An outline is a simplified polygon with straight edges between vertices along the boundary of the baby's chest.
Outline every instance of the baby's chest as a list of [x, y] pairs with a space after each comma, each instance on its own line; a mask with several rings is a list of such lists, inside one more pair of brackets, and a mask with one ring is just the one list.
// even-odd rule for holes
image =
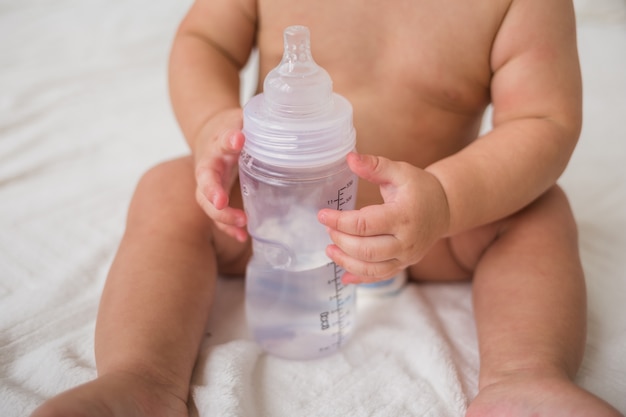
[[258, 41], [262, 56], [262, 72], [267, 72], [279, 61], [282, 54], [282, 31], [287, 25], [302, 24], [310, 27], [313, 56], [332, 76], [336, 89], [346, 94], [363, 89], [381, 88], [399, 99], [434, 95], [435, 99], [449, 100], [460, 105], [473, 106], [484, 103], [488, 91], [491, 73], [489, 60], [490, 50], [497, 28], [497, 14], [492, 6], [486, 13], [479, 4], [497, 4], [493, 0], [474, 2], [451, 0], [399, 0], [366, 2], [353, 0], [315, 1], [293, 1], [275, 0], [262, 3], [266, 6], [259, 9], [260, 29]]

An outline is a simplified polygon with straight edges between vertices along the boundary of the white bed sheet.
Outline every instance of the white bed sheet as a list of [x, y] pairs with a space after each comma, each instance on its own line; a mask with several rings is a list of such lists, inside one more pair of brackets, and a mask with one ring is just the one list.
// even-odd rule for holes
[[[154, 2], [146, 0], [61, 0], [54, 2], [0, 0], [0, 415], [7, 417], [25, 416], [44, 399], [94, 377], [93, 332], [98, 302], [106, 273], [123, 230], [126, 207], [140, 174], [156, 162], [187, 152], [167, 101], [166, 62], [173, 31], [191, 2]], [[340, 354], [314, 362], [291, 362], [263, 355], [247, 334], [243, 308], [243, 280], [219, 280], [219, 295], [193, 380], [193, 416], [223, 416], [461, 416], [476, 391], [478, 360], [469, 284], [441, 285], [410, 285], [398, 297], [363, 304], [354, 338]], [[571, 199], [580, 228], [580, 243], [589, 293], [589, 332], [586, 355], [577, 382], [626, 412], [626, 168], [626, 3], [620, 0], [577, 1], [580, 51], [585, 85], [585, 121], [581, 141], [561, 182]], [[249, 93], [251, 72], [244, 75]]]

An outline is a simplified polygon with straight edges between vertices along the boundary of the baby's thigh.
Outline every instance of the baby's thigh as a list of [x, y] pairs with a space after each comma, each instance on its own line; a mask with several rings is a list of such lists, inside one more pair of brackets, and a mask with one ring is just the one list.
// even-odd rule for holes
[[519, 254], [523, 253], [536, 263], [541, 262], [548, 264], [556, 262], [571, 264], [578, 264], [577, 232], [575, 220], [565, 194], [558, 186], [554, 186], [530, 204], [514, 214], [497, 221], [439, 241], [425, 257], [422, 261], [410, 268], [412, 277], [421, 280], [458, 280], [471, 279], [475, 270], [488, 250], [498, 244], [498, 256], [508, 256], [511, 262], [519, 262]]
[[[175, 256], [179, 253], [188, 256], [191, 250], [199, 256], [214, 256], [218, 271], [224, 274], [243, 275], [251, 251], [250, 242], [241, 243], [222, 232], [202, 209], [196, 199], [196, 182], [192, 157], [183, 157], [158, 164], [143, 175], [137, 187], [130, 207], [127, 225], [127, 234], [134, 238], [162, 242], [168, 245], [167, 253], [171, 256]], [[231, 205], [241, 209], [241, 199], [238, 195], [238, 183], [231, 194]]]
[[502, 220], [454, 236], [442, 239], [436, 243], [421, 261], [408, 269], [413, 279], [423, 281], [462, 281], [471, 279], [475, 267], [484, 253], [497, 236], [502, 224]]

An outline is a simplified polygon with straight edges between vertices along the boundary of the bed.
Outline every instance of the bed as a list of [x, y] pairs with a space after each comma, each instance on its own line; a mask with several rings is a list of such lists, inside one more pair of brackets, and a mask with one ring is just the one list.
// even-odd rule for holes
[[[138, 178], [150, 165], [187, 152], [167, 99], [166, 63], [173, 32], [191, 1], [106, 0], [6, 1], [0, 4], [0, 416], [23, 417], [48, 397], [95, 377], [93, 337], [97, 307], [106, 274], [123, 231], [127, 206]], [[317, 361], [288, 361], [264, 355], [248, 335], [244, 316], [243, 279], [218, 280], [219, 293], [192, 381], [192, 416], [461, 416], [477, 391], [478, 357], [469, 284], [411, 284], [393, 297], [360, 302], [359, 317], [352, 341], [339, 354]], [[626, 2], [622, 0], [576, 1], [580, 51], [585, 87], [584, 126], [579, 146], [560, 182], [570, 197], [580, 229], [580, 246], [588, 284], [589, 313], [586, 354], [576, 382], [626, 413], [626, 167]], [[243, 73], [242, 101], [251, 94], [253, 61]]]

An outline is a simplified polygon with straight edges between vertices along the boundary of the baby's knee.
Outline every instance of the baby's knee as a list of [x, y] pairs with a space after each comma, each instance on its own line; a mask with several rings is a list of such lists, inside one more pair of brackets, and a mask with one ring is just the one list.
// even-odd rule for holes
[[165, 196], [171, 193], [178, 191], [186, 191], [195, 189], [195, 181], [193, 173], [193, 164], [192, 157], [188, 156], [162, 162], [148, 169], [141, 177], [137, 185], [135, 195], [144, 193]]
[[560, 186], [554, 185], [527, 207], [512, 217], [512, 221], [519, 224], [519, 226], [529, 229], [534, 228], [545, 233], [555, 233], [566, 236], [570, 239], [577, 239], [577, 227], [574, 215], [565, 192]]
[[143, 223], [151, 221], [167, 222], [168, 225], [181, 222], [198, 224], [206, 222], [207, 218], [197, 204], [195, 198], [195, 191], [196, 185], [193, 170], [193, 163], [191, 157], [186, 157], [160, 163], [144, 173], [137, 184], [129, 209], [129, 223]]

